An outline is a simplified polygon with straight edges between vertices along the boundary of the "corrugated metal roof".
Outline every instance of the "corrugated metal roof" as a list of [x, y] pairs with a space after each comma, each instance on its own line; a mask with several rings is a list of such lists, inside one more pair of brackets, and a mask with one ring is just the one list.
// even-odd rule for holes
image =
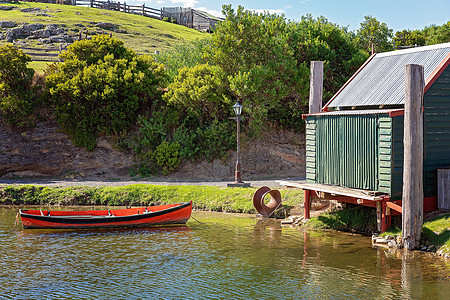
[[368, 110], [340, 110], [325, 112], [310, 114], [304, 114], [303, 116], [307, 117], [312, 116], [327, 116], [346, 115], [362, 115], [383, 114], [387, 114], [391, 113], [400, 112], [404, 110], [402, 109], [370, 109]]
[[376, 54], [367, 64], [334, 98], [326, 107], [342, 107], [363, 106], [386, 105], [399, 105], [404, 104], [405, 90], [405, 65], [410, 64], [418, 64], [424, 66], [424, 76], [425, 80], [429, 77], [450, 52], [450, 43], [441, 44], [421, 47]]

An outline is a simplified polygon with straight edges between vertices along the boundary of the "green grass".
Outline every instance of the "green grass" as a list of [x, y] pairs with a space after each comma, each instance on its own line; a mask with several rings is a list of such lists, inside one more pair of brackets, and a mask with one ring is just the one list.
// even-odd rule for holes
[[422, 238], [427, 244], [436, 246], [437, 248], [441, 248], [441, 250], [447, 253], [450, 253], [450, 214], [440, 216], [436, 217], [424, 223], [422, 233]]
[[353, 207], [350, 207], [332, 212], [323, 214], [317, 217], [313, 217], [307, 222], [307, 226], [318, 229], [330, 229], [344, 231], [353, 231], [365, 233], [370, 233], [377, 230], [377, 225], [376, 221], [375, 210], [372, 208], [360, 206]]
[[[1, 20], [7, 20], [19, 23], [24, 22], [29, 23], [56, 24], [63, 24], [74, 33], [81, 28], [74, 25], [81, 22], [85, 27], [80, 31], [93, 33], [110, 32], [100, 28], [88, 22], [107, 22], [119, 25], [119, 29], [126, 31], [123, 33], [113, 32], [113, 35], [123, 40], [126, 46], [133, 49], [140, 54], [152, 54], [156, 51], [164, 51], [169, 49], [178, 42], [182, 40], [192, 40], [210, 35], [183, 26], [157, 20], [152, 18], [120, 12], [91, 8], [43, 3], [20, 2], [11, 4], [0, 4], [2, 6], [16, 6], [20, 8], [38, 7], [43, 10], [47, 9], [46, 13], [54, 17], [38, 16], [32, 13], [25, 13], [18, 10], [1, 11]], [[36, 46], [37, 40], [30, 41], [30, 46]], [[1, 40], [0, 45], [5, 44], [6, 40]]]
[[[0, 204], [9, 205], [129, 205], [135, 206], [156, 204], [186, 202], [192, 200], [196, 209], [205, 210], [244, 213], [256, 213], [251, 199], [257, 188], [234, 188], [203, 186], [167, 186], [136, 184], [122, 187], [89, 187], [85, 186], [77, 187], [51, 187], [23, 185], [0, 186]], [[303, 194], [302, 190], [281, 189], [284, 210], [289, 211], [303, 203]]]

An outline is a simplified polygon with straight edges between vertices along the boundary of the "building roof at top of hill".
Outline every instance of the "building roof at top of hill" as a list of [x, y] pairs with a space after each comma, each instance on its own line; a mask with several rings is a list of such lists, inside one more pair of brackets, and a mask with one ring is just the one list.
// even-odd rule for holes
[[405, 97], [405, 65], [410, 64], [416, 64], [424, 66], [424, 76], [426, 83], [431, 82], [438, 72], [446, 68], [450, 62], [450, 43], [440, 44], [413, 48], [376, 54], [372, 55], [365, 63], [347, 82], [333, 97], [325, 106], [324, 109], [332, 108], [333, 109], [351, 107], [403, 105]]

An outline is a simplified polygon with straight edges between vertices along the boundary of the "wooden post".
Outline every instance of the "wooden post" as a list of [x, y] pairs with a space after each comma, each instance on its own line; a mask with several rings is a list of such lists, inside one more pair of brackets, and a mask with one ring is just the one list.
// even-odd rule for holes
[[92, 9], [93, 5], [93, 1], [95, 0], [90, 0], [90, 6]]
[[376, 204], [377, 223], [377, 230], [380, 232], [382, 232], [382, 203], [381, 201], [377, 201]]
[[316, 113], [321, 111], [322, 106], [323, 84], [323, 61], [311, 61], [310, 82], [309, 110], [309, 113]]
[[409, 64], [405, 66], [405, 94], [404, 117], [404, 152], [403, 175], [402, 212], [402, 237], [405, 249], [410, 250], [420, 248], [420, 241], [423, 222], [423, 200], [424, 196], [423, 189], [423, 102], [424, 80], [424, 68], [420, 65]]
[[310, 197], [311, 191], [309, 190], [304, 190], [304, 219], [310, 219], [310, 210], [311, 204]]
[[145, 2], [143, 5], [142, 12], [142, 16], [145, 16]]

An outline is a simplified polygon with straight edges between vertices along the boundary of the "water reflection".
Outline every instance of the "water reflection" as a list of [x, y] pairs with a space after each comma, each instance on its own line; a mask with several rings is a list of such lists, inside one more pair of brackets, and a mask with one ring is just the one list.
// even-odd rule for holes
[[372, 249], [369, 239], [357, 235], [315, 231], [306, 231], [301, 228], [282, 227], [276, 220], [260, 220], [244, 215], [194, 212], [194, 217], [201, 222], [191, 221], [185, 226], [110, 230], [31, 230], [11, 231], [17, 209], [0, 208], [0, 271], [0, 294], [7, 298], [42, 299], [89, 299], [93, 298], [142, 299], [150, 298], [165, 299], [321, 299], [445, 299], [450, 292], [449, 267], [441, 260], [416, 253], [405, 255], [401, 252], [386, 251], [382, 249]]

